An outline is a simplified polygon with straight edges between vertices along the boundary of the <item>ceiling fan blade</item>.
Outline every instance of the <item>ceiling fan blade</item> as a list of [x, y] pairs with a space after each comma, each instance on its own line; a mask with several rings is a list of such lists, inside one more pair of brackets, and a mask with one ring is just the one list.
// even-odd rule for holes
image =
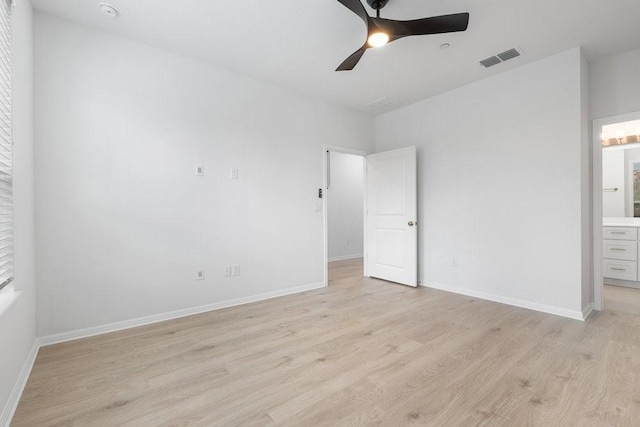
[[344, 61], [340, 65], [335, 71], [347, 71], [351, 70], [355, 67], [362, 57], [365, 52], [368, 48], [366, 44], [358, 50], [351, 55]]
[[390, 43], [394, 41], [408, 36], [404, 35], [401, 35], [393, 34], [391, 35], [390, 35], [388, 43]]
[[389, 34], [406, 36], [436, 34], [465, 31], [467, 29], [469, 21], [469, 13], [459, 13], [406, 21], [399, 21], [381, 18], [371, 18], [374, 24], [381, 30]]
[[370, 17], [369, 16], [360, 0], [338, 0], [338, 1], [357, 15], [368, 25]]

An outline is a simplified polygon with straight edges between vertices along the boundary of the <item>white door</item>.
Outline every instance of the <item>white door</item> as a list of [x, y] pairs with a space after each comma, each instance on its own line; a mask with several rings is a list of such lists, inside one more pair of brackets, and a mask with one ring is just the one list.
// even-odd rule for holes
[[416, 148], [414, 146], [370, 155], [366, 159], [366, 249], [365, 269], [366, 275], [411, 286], [417, 286], [417, 202]]

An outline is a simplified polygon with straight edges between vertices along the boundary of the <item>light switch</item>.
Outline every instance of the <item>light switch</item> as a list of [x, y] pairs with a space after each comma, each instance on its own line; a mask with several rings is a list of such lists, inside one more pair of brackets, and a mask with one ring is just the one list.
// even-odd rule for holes
[[233, 168], [231, 171], [231, 179], [237, 180], [238, 178], [239, 180], [239, 172], [237, 168]]
[[196, 176], [204, 176], [204, 165], [197, 165], [196, 168]]

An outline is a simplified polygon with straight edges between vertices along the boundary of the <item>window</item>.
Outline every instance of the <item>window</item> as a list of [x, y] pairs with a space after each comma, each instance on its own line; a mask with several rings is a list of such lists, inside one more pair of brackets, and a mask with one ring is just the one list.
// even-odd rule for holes
[[0, 290], [8, 285], [13, 279], [14, 274], [13, 261], [13, 192], [12, 153], [13, 149], [11, 115], [11, 0], [0, 0]]

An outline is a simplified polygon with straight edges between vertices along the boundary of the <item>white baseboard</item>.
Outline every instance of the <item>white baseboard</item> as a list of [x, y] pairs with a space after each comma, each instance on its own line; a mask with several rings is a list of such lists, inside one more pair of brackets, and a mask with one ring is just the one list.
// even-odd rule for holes
[[421, 286], [450, 292], [482, 299], [505, 304], [551, 314], [582, 321], [586, 318], [581, 311], [574, 311], [559, 307], [551, 306], [512, 298], [484, 292], [470, 289], [452, 286], [426, 281], [422, 281]]
[[594, 309], [594, 307], [593, 303], [589, 303], [582, 311], [583, 320], [586, 320], [590, 314], [591, 314]]
[[346, 260], [359, 258], [363, 258], [363, 254], [353, 254], [349, 255], [335, 257], [332, 257], [328, 259], [329, 262]]
[[0, 426], [9, 427], [11, 421], [16, 410], [32, 369], [40, 347], [39, 339], [36, 338], [28, 356], [18, 377], [7, 402], [0, 416]]
[[624, 280], [612, 278], [603, 278], [603, 285], [608, 285], [619, 286], [637, 289], [640, 289], [640, 282]]
[[265, 293], [233, 300], [220, 302], [154, 315], [123, 321], [87, 328], [45, 336], [40, 338], [40, 345], [45, 346], [103, 334], [155, 323], [221, 309], [265, 300], [277, 297], [318, 289], [326, 286], [326, 283], [321, 282], [303, 286]]

